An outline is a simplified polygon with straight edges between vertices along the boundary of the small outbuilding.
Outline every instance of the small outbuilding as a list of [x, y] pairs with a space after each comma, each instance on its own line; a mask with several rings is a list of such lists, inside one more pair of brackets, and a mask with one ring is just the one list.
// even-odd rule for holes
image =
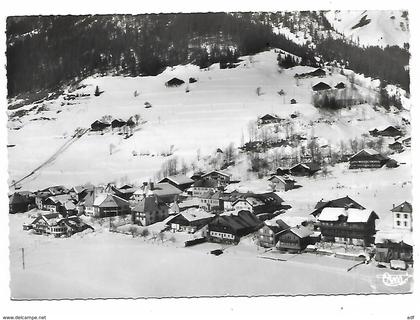
[[175, 77], [176, 78], [173, 78], [166, 82], [165, 85], [167, 87], [177, 87], [185, 83], [184, 81]]
[[312, 89], [313, 91], [317, 91], [328, 90], [332, 88], [327, 84], [323, 82], [319, 82], [319, 83], [313, 86]]

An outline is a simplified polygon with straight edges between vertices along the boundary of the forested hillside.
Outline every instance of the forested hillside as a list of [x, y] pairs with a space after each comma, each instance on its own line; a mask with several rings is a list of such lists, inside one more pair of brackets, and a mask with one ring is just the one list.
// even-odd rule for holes
[[[239, 56], [258, 53], [271, 47], [277, 47], [296, 55], [302, 57], [301, 64], [317, 66], [316, 56], [321, 56], [321, 62], [336, 60], [360, 73], [399, 85], [409, 91], [409, 73], [406, 67], [409, 62], [408, 48], [389, 47], [384, 49], [377, 47], [361, 48], [356, 44], [344, 39], [331, 27], [323, 12], [307, 12], [247, 13], [152, 14], [139, 15], [59, 16], [11, 17], [7, 18], [7, 58], [8, 98], [16, 97], [29, 92], [46, 91], [55, 91], [63, 84], [70, 81], [77, 81], [95, 73], [133, 76], [152, 75], [159, 74], [168, 66], [190, 63], [205, 68], [216, 62], [227, 63], [236, 62]], [[286, 28], [289, 33], [303, 34], [304, 42], [297, 42], [279, 31], [279, 27]]]

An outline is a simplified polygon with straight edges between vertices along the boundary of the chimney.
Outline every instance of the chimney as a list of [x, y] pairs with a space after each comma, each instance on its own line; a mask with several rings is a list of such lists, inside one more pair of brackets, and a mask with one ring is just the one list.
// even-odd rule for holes
[[154, 182], [149, 181], [149, 189], [150, 191], [154, 190]]
[[393, 209], [395, 208], [395, 204], [392, 205]]

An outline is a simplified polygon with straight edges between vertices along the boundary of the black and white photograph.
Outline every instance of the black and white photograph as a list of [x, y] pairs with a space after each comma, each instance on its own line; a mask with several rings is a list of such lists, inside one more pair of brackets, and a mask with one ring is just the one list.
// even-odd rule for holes
[[[5, 263], [10, 273], [6, 296], [14, 303], [60, 300], [132, 299], [145, 302], [160, 298], [273, 297], [295, 298], [364, 295], [382, 298], [411, 296], [414, 290], [414, 255], [413, 167], [417, 159], [411, 148], [415, 88], [412, 84], [412, 11], [407, 9], [383, 9], [283, 10], [280, 4], [276, 10], [171, 11], [110, 13], [66, 14], [11, 14], [4, 18], [5, 94], [5, 163], [4, 232], [9, 240]], [[400, 319], [415, 319], [411, 312], [401, 310]], [[323, 316], [320, 306], [310, 317]]]

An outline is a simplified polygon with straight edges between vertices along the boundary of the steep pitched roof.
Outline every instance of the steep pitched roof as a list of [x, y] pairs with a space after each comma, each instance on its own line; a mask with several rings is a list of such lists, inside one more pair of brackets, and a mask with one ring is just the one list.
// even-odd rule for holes
[[313, 234], [313, 231], [306, 227], [302, 226], [297, 226], [289, 229], [290, 231], [300, 238], [305, 238]]
[[93, 205], [96, 206], [103, 208], [112, 207], [110, 208], [119, 207], [128, 206], [129, 202], [113, 194], [99, 194], [95, 199]]
[[230, 174], [225, 173], [221, 171], [215, 170], [213, 170], [209, 172], [202, 175], [202, 177], [206, 177], [207, 176], [216, 173], [214, 174], [221, 175], [226, 177], [230, 177]]
[[161, 183], [165, 181], [166, 179], [171, 181], [178, 185], [187, 184], [191, 184], [195, 181], [185, 175], [180, 174], [178, 175], [168, 176], [160, 180], [159, 183]]
[[399, 212], [412, 213], [412, 205], [406, 201], [404, 201], [404, 202], [397, 206], [390, 211], [394, 212]]
[[158, 196], [154, 195], [149, 195], [140, 200], [133, 209], [134, 212], [139, 212], [154, 211], [159, 209], [163, 207], [167, 207], [167, 206]]
[[351, 223], [366, 223], [372, 215], [377, 219], [379, 219], [375, 212], [370, 210], [364, 209], [359, 209], [351, 208], [347, 209], [343, 208], [324, 208], [318, 218], [319, 221], [324, 221], [329, 222], [338, 221], [340, 216], [348, 217], [347, 218], [346, 222]]
[[311, 214], [315, 216], [320, 213], [323, 209], [328, 207], [333, 208], [350, 208], [365, 209], [364, 207], [346, 195], [345, 197], [339, 198], [333, 200], [325, 201], [321, 200], [315, 205], [315, 209]]

